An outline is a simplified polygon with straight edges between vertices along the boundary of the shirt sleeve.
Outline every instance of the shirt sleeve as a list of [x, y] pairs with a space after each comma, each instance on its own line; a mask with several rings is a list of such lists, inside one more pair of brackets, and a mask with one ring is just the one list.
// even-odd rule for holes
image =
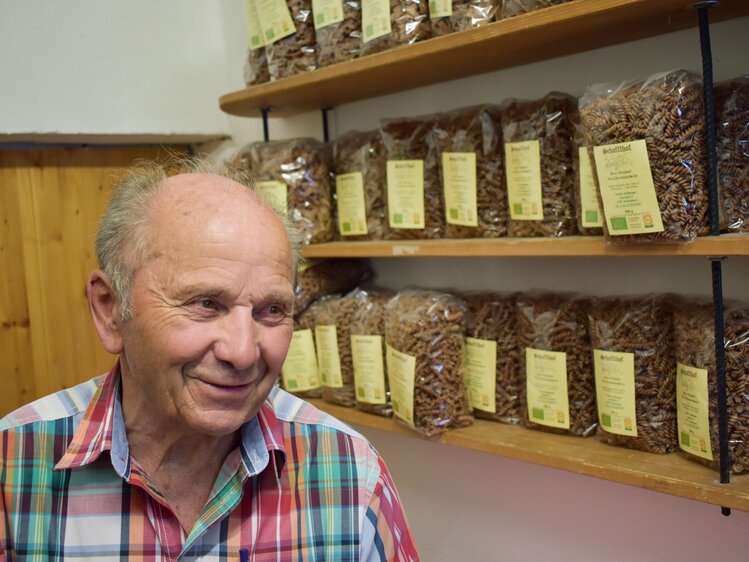
[[378, 459], [380, 471], [371, 499], [365, 513], [361, 531], [359, 560], [363, 562], [419, 562], [419, 556], [399, 497], [391, 477], [382, 459]]

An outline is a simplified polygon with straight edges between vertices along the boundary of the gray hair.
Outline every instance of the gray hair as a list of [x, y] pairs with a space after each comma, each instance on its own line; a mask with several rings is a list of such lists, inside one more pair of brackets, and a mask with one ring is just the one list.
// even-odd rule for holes
[[109, 204], [100, 222], [95, 241], [95, 251], [99, 267], [110, 279], [120, 310], [120, 321], [126, 321], [132, 318], [133, 312], [131, 297], [132, 282], [136, 271], [148, 261], [152, 251], [148, 234], [153, 199], [168, 178], [175, 175], [187, 173], [203, 173], [216, 175], [240, 184], [256, 195], [260, 204], [272, 211], [283, 225], [289, 239], [294, 273], [296, 273], [304, 238], [301, 229], [282, 211], [273, 207], [255, 187], [254, 179], [248, 172], [232, 166], [218, 163], [213, 160], [201, 157], [170, 154], [168, 158], [162, 161], [138, 160], [115, 182]]

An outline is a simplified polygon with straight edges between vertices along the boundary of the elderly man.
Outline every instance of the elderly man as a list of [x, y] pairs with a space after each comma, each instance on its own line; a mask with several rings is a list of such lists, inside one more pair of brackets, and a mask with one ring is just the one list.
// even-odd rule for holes
[[275, 386], [292, 336], [293, 284], [300, 235], [284, 216], [274, 211], [249, 185], [225, 171], [206, 171], [183, 161], [183, 172], [169, 177], [164, 166], [144, 163], [127, 172], [117, 185], [97, 235], [96, 250], [100, 268], [89, 275], [87, 288], [89, 306], [97, 332], [106, 350], [119, 357], [109, 374], [36, 401], [0, 420], [0, 560], [239, 560], [246, 557], [251, 560], [419, 560], [395, 487], [382, 460], [362, 435]]

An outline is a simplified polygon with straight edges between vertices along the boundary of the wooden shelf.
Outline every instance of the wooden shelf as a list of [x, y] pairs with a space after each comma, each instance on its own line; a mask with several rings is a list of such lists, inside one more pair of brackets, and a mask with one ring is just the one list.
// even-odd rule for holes
[[[219, 101], [222, 111], [239, 116], [258, 116], [262, 107], [272, 108], [271, 116], [282, 117], [325, 107], [329, 108], [363, 99], [486, 72], [566, 55], [697, 26], [697, 11], [687, 8], [694, 0], [574, 0], [569, 2], [489, 24], [485, 26], [419, 42], [234, 92], [222, 96]], [[749, 3], [745, 0], [724, 0], [710, 12], [711, 22], [749, 14]]]
[[[718, 472], [676, 454], [656, 455], [608, 445], [593, 438], [562, 436], [505, 424], [477, 420], [472, 427], [451, 430], [432, 440], [444, 444], [501, 456], [590, 476], [743, 511], [749, 511], [749, 475], [735, 476], [729, 484], [720, 484]], [[427, 439], [398, 421], [327, 403], [321, 400], [309, 400], [316, 406], [344, 422], [367, 428], [373, 428], [418, 439]]]
[[605, 244], [602, 237], [580, 236], [553, 239], [545, 238], [454, 239], [428, 240], [334, 242], [307, 246], [302, 253], [307, 258], [349, 257], [575, 257], [696, 256], [749, 256], [749, 234], [727, 234], [716, 237], [702, 237], [689, 244], [643, 244], [627, 246], [612, 246]]

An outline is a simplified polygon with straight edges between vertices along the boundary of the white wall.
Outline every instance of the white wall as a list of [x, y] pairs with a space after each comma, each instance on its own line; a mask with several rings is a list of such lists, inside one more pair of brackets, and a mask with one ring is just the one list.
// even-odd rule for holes
[[[172, 0], [115, 2], [111, 0], [60, 0], [56, 2], [0, 0], [0, 140], [135, 142], [151, 139], [166, 141], [182, 136], [196, 140], [231, 134], [232, 140], [207, 144], [200, 148], [228, 157], [242, 144], [263, 138], [260, 119], [229, 118], [218, 111], [218, 96], [243, 87], [242, 70], [246, 43], [242, 0]], [[747, 559], [744, 534], [749, 522], [749, 513], [736, 512], [729, 518], [722, 517], [717, 507], [517, 461], [364, 429], [382, 453], [395, 477], [425, 562], [476, 560], [531, 561], [690, 561]], [[700, 68], [697, 31], [692, 30], [349, 104], [332, 111], [331, 134], [376, 127], [379, 119], [454, 108], [481, 102], [498, 102], [507, 97], [538, 97], [553, 89], [580, 94], [586, 84], [607, 80], [619, 81], [677, 67]], [[602, 294], [676, 290], [686, 293], [710, 294], [709, 262], [700, 258], [420, 259], [376, 259], [380, 282], [395, 289], [405, 286], [516, 289], [536, 287]], [[749, 72], [749, 17], [713, 25], [715, 78], [722, 79]], [[314, 112], [270, 123], [271, 137], [322, 136], [321, 114]], [[749, 259], [730, 259], [724, 266], [726, 295], [748, 300]]]
[[218, 108], [218, 97], [228, 90], [222, 18], [216, 3], [199, 0], [55, 0], [0, 0], [0, 142], [21, 141], [48, 142], [193, 142], [227, 135], [230, 131], [227, 116]]

